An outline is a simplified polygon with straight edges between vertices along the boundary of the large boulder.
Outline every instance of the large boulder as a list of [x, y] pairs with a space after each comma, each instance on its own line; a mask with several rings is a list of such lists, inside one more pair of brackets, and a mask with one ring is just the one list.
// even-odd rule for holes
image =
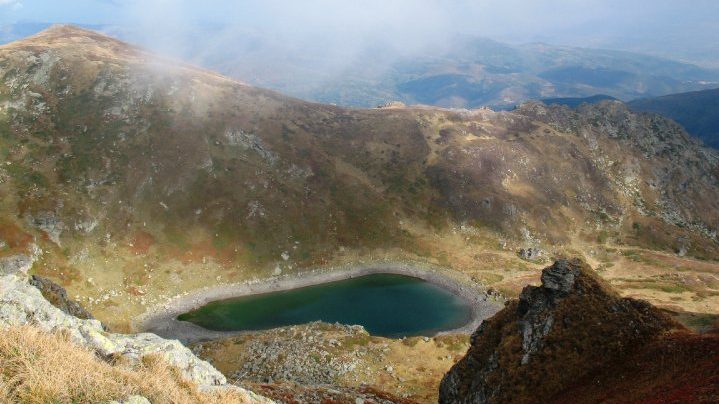
[[634, 351], [653, 338], [679, 326], [666, 315], [645, 302], [618, 296], [585, 264], [577, 260], [561, 260], [543, 270], [541, 287], [528, 286], [522, 291], [519, 300], [510, 302], [502, 311], [482, 324], [472, 336], [472, 344], [467, 354], [445, 375], [440, 387], [440, 403], [547, 402], [583, 377]]

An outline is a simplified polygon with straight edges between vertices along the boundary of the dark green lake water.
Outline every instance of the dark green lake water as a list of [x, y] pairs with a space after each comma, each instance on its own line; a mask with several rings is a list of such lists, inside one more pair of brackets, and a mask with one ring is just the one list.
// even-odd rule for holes
[[337, 322], [350, 325], [362, 325], [373, 335], [396, 337], [401, 336], [430, 335], [439, 331], [457, 328], [466, 324], [471, 319], [471, 310], [466, 302], [446, 289], [416, 278], [391, 274], [373, 274], [352, 279], [284, 291], [212, 302], [196, 310], [180, 315], [177, 319], [191, 322], [207, 329], [221, 331], [260, 330], [283, 326], [301, 324], [319, 320], [331, 323]]

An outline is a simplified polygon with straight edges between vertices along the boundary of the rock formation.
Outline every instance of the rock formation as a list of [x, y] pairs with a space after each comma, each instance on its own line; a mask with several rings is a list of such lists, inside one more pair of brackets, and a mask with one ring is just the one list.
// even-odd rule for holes
[[64, 312], [80, 319], [94, 319], [91, 313], [88, 311], [78, 303], [68, 298], [66, 290], [49, 279], [38, 275], [32, 275], [30, 279], [30, 284], [34, 286], [40, 290], [44, 298], [48, 300], [52, 304]]
[[[4, 326], [31, 324], [47, 331], [65, 331], [78, 344], [94, 350], [100, 357], [111, 358], [121, 357], [132, 362], [140, 360], [143, 356], [153, 353], [159, 354], [170, 364], [178, 368], [182, 375], [202, 388], [209, 389], [224, 386], [228, 388], [239, 389], [238, 387], [228, 385], [225, 377], [210, 364], [196, 357], [191, 351], [176, 340], [166, 340], [152, 333], [130, 334], [107, 333], [99, 321], [91, 318], [82, 319], [67, 312], [81, 313], [85, 311], [74, 302], [68, 302], [63, 290], [52, 287], [45, 281], [31, 280], [27, 273], [33, 262], [33, 258], [24, 254], [3, 258], [0, 262], [0, 329]], [[61, 297], [60, 306], [64, 304], [65, 310], [61, 310], [46, 299], [40, 289], [34, 287], [32, 283], [40, 283], [52, 291], [56, 297]], [[250, 402], [265, 402], [263, 398], [250, 392], [246, 392]]]
[[679, 326], [666, 315], [646, 302], [617, 296], [586, 264], [579, 261], [560, 260], [543, 270], [541, 287], [528, 286], [522, 291], [519, 300], [510, 302], [504, 310], [482, 324], [472, 336], [472, 344], [467, 354], [445, 375], [440, 388], [440, 403], [540, 402], [550, 401], [586, 376], [603, 369], [637, 350], [649, 341]]

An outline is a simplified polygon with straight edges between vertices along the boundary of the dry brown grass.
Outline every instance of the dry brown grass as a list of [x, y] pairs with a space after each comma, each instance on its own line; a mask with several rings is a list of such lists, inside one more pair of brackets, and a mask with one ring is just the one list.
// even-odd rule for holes
[[10, 400], [10, 390], [9, 388], [3, 379], [0, 379], [0, 402], [9, 402]]
[[46, 333], [36, 328], [24, 326], [0, 330], [0, 402], [41, 403], [94, 403], [122, 399], [132, 395], [144, 396], [154, 403], [244, 403], [248, 401], [238, 392], [206, 393], [200, 392], [197, 386], [183, 379], [177, 370], [157, 356], [145, 356], [140, 364], [133, 366], [121, 361], [112, 364], [99, 359], [92, 351], [73, 345], [65, 335]]

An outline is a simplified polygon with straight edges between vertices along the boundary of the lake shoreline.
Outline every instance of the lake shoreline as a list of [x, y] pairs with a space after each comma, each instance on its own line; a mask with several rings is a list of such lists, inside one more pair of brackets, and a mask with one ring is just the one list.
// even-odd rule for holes
[[385, 273], [414, 277], [444, 288], [459, 297], [467, 303], [471, 311], [471, 320], [460, 328], [444, 331], [434, 334], [472, 333], [484, 319], [489, 318], [502, 308], [503, 304], [487, 294], [486, 289], [475, 283], [459, 272], [420, 263], [392, 262], [375, 262], [366, 264], [356, 264], [324, 269], [318, 269], [260, 280], [254, 280], [241, 283], [219, 285], [200, 289], [177, 296], [164, 303], [151, 308], [138, 318], [134, 323], [135, 328], [142, 332], [152, 332], [165, 338], [181, 340], [184, 344], [232, 336], [254, 331], [212, 331], [188, 322], [176, 320], [178, 315], [194, 310], [213, 301], [239, 297], [294, 289], [355, 278], [368, 275]]

